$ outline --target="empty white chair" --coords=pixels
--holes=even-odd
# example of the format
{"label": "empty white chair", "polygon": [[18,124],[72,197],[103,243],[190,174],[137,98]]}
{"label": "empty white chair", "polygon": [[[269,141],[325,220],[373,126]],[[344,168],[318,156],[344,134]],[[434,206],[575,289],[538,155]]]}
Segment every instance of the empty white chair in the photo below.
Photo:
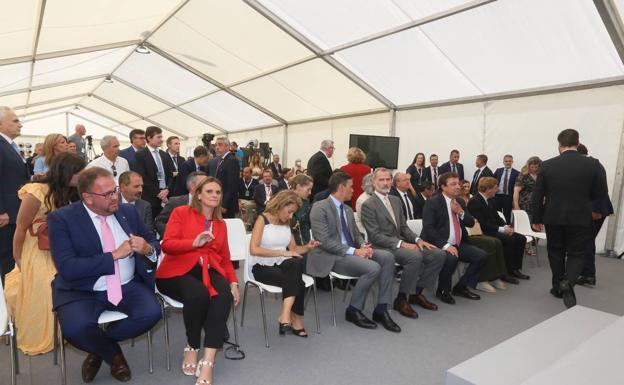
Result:
{"label": "empty white chair", "polygon": [[[253,286],[259,289],[262,316],[266,348],[270,348],[267,328],[266,311],[264,299],[264,293],[266,292],[276,294],[282,294],[282,288],[265,284],[255,280],[251,271],[252,267],[249,253],[247,253],[247,257],[245,261],[244,274],[245,285],[243,299],[241,322],[241,327],[244,327],[244,321],[247,297],[247,293],[249,286]],[[311,276],[304,274],[302,276],[306,289],[311,289],[312,291],[315,310],[316,325],[317,333],[320,333],[320,324],[317,305],[316,288],[314,280]],[[249,245],[251,234],[247,234],[247,238],[246,245]]]}
{"label": "empty white chair", "polygon": [[[523,235],[527,237],[527,241],[530,238],[535,240],[537,247],[539,244],[539,240],[547,240],[546,234],[542,232],[537,232],[532,229],[528,215],[525,210],[513,210],[514,226],[514,231]],[[536,259],[537,265],[539,268],[539,248],[536,247]]]}
{"label": "empty white chair", "polygon": [[224,219],[227,228],[228,242],[230,253],[230,259],[233,261],[243,261],[246,259],[248,251],[248,245],[246,245],[247,234],[246,231],[245,226],[242,220],[238,218],[230,218]]}
{"label": "empty white chair", "polygon": [[16,335],[13,323],[13,321],[6,303],[2,282],[0,280],[0,336],[5,336],[9,339],[10,351],[11,373],[11,384],[16,385],[16,377],[19,371],[18,364],[18,356],[16,340]]}

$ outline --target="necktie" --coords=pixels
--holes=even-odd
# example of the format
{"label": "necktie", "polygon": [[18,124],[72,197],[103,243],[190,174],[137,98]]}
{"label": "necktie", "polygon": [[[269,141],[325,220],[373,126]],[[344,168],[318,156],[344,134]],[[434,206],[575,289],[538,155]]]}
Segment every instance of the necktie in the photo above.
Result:
{"label": "necktie", "polygon": [[22,161],[25,162],[25,160],[22,156],[19,149],[18,145],[13,141],[11,144],[12,147],[16,152]]}
{"label": "necktie", "polygon": [[164,169],[160,155],[159,151],[157,149],[152,151],[153,152],[157,167],[158,173],[157,177],[159,182],[159,188],[163,190],[166,186]]}
{"label": "necktie", "polygon": [[266,202],[268,202],[272,197],[272,190],[270,185],[265,185],[266,195]]}
{"label": "necktie", "polygon": [[178,169],[177,156],[174,156],[172,157],[175,170],[178,171]]}
{"label": "necktie", "polygon": [[348,227],[344,213],[344,206],[345,205],[341,204],[339,210],[340,210],[341,230],[347,242],[348,246],[353,247],[357,247],[354,242]]}
{"label": "necktie", "polygon": [[452,167],[452,171],[453,173],[457,173],[457,169],[455,164],[453,164]]}
{"label": "necktie", "polygon": [[[221,166],[224,160],[224,157],[220,157],[217,164],[216,171],[215,169],[215,174],[218,174],[220,166]],[[216,175],[215,176],[216,178]]]}
{"label": "necktie", "polygon": [[386,195],[383,200],[384,200],[384,204],[390,215],[396,227],[397,223],[392,206],[391,205],[388,196]]}
{"label": "necktie", "polygon": [[457,214],[453,212],[451,212],[452,217],[453,221],[453,227],[455,236],[456,244],[457,245],[459,246],[461,242],[461,230],[459,220]]}
{"label": "necktie", "polygon": [[503,183],[503,192],[506,196],[508,193],[508,169],[505,169],[505,172],[503,178],[504,182]]}
{"label": "necktie", "polygon": [[[118,260],[114,261],[115,272],[114,274],[106,276],[107,294],[108,299],[113,305],[117,305],[122,300],[122,293],[120,275]],[[115,250],[115,242],[112,231],[107,222],[105,217],[101,216],[97,216],[101,223],[101,232],[104,252],[111,252]]]}
{"label": "necktie", "polygon": [[433,180],[434,178],[433,183],[436,190],[437,188],[438,174],[437,167],[435,167],[434,170],[434,175]]}
{"label": "necktie", "polygon": [[412,220],[413,218],[413,210],[411,206],[411,203],[406,192],[404,194],[404,198],[407,211],[407,219]]}

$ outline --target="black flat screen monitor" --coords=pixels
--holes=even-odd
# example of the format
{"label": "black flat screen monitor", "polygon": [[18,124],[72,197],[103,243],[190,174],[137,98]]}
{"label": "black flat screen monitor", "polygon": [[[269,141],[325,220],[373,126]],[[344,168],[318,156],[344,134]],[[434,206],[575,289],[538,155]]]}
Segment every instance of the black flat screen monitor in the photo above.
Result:
{"label": "black flat screen monitor", "polygon": [[366,163],[374,169],[380,167],[391,169],[397,169],[398,165],[399,137],[363,135],[351,134],[350,136],[349,147],[357,147],[363,150],[366,155]]}

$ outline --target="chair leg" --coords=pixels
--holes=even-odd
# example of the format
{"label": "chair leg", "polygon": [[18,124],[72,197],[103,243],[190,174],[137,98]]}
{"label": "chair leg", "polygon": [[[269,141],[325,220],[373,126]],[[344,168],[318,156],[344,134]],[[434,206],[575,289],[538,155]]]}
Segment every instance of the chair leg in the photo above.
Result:
{"label": "chair leg", "polygon": [[14,339],[13,338],[14,332],[13,335],[7,335],[10,348],[10,352],[11,358],[10,356],[11,368],[11,385],[16,385],[18,369],[17,368],[17,356],[16,347],[14,343]]}
{"label": "chair leg", "polygon": [[18,353],[17,342],[17,332],[14,321],[13,321],[12,316],[9,320],[9,329],[12,333],[6,338],[8,338],[10,350],[11,350],[12,358],[15,364],[15,372],[16,376],[20,372],[19,367]]}
{"label": "chair leg", "polygon": [[65,349],[64,345],[63,340],[62,330],[60,326],[60,323],[57,322],[56,327],[58,327],[58,340],[60,356],[61,376],[61,383],[62,385],[66,385],[67,383],[66,365],[65,354]]}
{"label": "chair leg", "polygon": [[347,295],[350,290],[350,286],[351,280],[346,280],[346,285],[343,296],[342,302],[344,303],[346,301]]}
{"label": "chair leg", "polygon": [[260,295],[261,309],[263,321],[264,334],[265,338],[265,344],[266,348],[269,348],[269,341],[267,329],[266,311],[265,307],[264,294],[263,290],[260,289]]}
{"label": "chair leg", "polygon": [[56,312],[54,312],[53,329],[54,327],[53,334],[53,363],[54,365],[58,365],[58,347],[59,349],[58,340],[58,320]]}
{"label": "chair leg", "polygon": [[536,263],[538,268],[540,268],[539,253],[539,239],[535,238],[536,244]]}
{"label": "chair leg", "polygon": [[334,292],[333,277],[330,276],[330,284],[331,304],[333,321],[333,326],[336,327],[336,318],[335,299]]}
{"label": "chair leg", "polygon": [[135,339],[133,337],[131,340],[131,347],[134,347],[135,343]]}
{"label": "chair leg", "polygon": [[166,359],[167,371],[171,371],[170,356],[170,347],[169,336],[168,317],[168,313],[165,307],[164,299],[161,299],[161,308],[163,320],[164,337],[165,341],[165,349]]}
{"label": "chair leg", "polygon": [[153,357],[152,344],[151,331],[150,329],[147,333],[148,356],[148,361],[149,373],[152,374],[153,372]]}
{"label": "chair leg", "polygon": [[242,312],[240,326],[241,324],[241,329],[244,325],[244,323],[246,304],[247,296],[249,284],[249,282],[246,282],[243,296]]}
{"label": "chair leg", "polygon": [[314,304],[315,312],[316,324],[317,334],[321,334],[320,328],[320,324],[318,308],[317,303],[317,296],[315,283],[313,283],[312,288],[312,292]]}

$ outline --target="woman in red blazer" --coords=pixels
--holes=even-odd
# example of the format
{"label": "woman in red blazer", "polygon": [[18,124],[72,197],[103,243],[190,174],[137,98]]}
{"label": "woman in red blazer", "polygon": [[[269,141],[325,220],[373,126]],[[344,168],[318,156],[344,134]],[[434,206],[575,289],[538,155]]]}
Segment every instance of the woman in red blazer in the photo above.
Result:
{"label": "woman in red blazer", "polygon": [[[212,382],[212,371],[217,350],[222,348],[226,331],[226,324],[232,302],[237,305],[240,297],[237,280],[230,257],[226,225],[222,218],[221,204],[222,192],[221,183],[216,178],[208,177],[199,184],[193,193],[191,204],[173,209],[162,241],[162,250],[165,255],[156,272],[156,284],[160,292],[184,304],[183,315],[187,338],[182,369],[185,375],[194,375],[198,377],[197,384],[208,384]],[[204,350],[203,359],[198,360],[202,328],[204,332]]]}
{"label": "woman in red blazer", "polygon": [[356,211],[356,204],[357,198],[363,193],[362,182],[363,177],[371,173],[372,171],[371,167],[364,163],[366,156],[360,148],[356,147],[351,147],[348,151],[347,156],[348,164],[341,167],[341,169],[351,175],[353,179],[353,194],[351,200],[351,205],[353,210]]}

